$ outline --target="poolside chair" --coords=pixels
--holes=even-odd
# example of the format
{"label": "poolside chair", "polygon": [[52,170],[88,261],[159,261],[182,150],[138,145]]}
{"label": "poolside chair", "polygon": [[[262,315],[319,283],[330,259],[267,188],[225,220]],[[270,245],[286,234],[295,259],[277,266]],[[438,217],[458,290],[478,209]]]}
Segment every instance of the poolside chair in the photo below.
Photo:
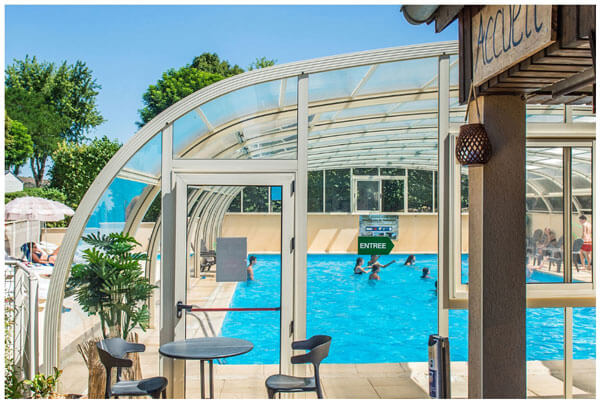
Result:
{"label": "poolside chair", "polygon": [[572,261],[575,265],[577,272],[579,272],[579,264],[584,265],[584,262],[581,261],[580,250],[584,243],[583,239],[579,238],[573,242],[572,253]]}
{"label": "poolside chair", "polygon": [[548,269],[551,270],[552,265],[554,262],[557,266],[557,272],[560,272],[561,270],[563,259],[563,247],[564,239],[562,235],[556,243],[546,248],[549,254],[548,263]]}
{"label": "poolside chair", "polygon": [[314,370],[314,377],[298,377],[279,374],[269,376],[265,383],[269,399],[273,399],[276,393],[287,392],[308,392],[315,391],[319,399],[323,399],[322,388],[319,373],[319,367],[322,360],[328,356],[331,340],[331,336],[321,335],[316,335],[307,340],[292,342],[292,349],[297,350],[310,350],[308,353],[300,355],[294,356],[291,359],[292,364],[312,363]]}
{"label": "poolside chair", "polygon": [[[128,342],[120,338],[112,338],[102,340],[96,343],[100,360],[105,368],[106,372],[106,381],[105,398],[124,396],[143,396],[148,395],[154,398],[166,398],[166,389],[168,382],[167,378],[163,377],[153,377],[140,380],[124,381],[120,381],[121,373],[121,368],[132,366],[132,361],[125,357],[127,353],[136,352],[144,352],[146,347],[142,344]],[[111,386],[111,376],[112,368],[117,368],[116,383]]]}

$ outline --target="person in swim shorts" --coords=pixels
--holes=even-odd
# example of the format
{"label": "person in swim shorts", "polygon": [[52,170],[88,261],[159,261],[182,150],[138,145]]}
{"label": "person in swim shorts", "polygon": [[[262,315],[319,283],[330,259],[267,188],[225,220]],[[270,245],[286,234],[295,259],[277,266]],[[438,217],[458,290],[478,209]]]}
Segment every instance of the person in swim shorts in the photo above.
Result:
{"label": "person in swim shorts", "polygon": [[584,215],[579,216],[579,221],[582,226],[582,238],[584,242],[579,252],[582,264],[586,264],[586,269],[591,270],[592,260],[592,228],[591,224],[587,221],[587,217]]}

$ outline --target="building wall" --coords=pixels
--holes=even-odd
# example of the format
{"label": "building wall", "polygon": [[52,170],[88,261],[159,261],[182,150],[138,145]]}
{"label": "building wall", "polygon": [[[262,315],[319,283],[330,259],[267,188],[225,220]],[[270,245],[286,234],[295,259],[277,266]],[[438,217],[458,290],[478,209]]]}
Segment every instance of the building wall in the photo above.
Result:
{"label": "building wall", "polygon": [[[308,245],[309,253],[356,253],[359,222],[359,215],[351,214],[323,214],[316,213],[308,215]],[[275,214],[248,213],[250,214],[226,214],[222,229],[222,237],[248,237],[248,250],[254,252],[280,252],[280,216]],[[392,253],[437,253],[437,214],[414,214],[412,215],[399,215],[399,233]],[[146,249],[154,223],[141,223],[135,238],[142,244],[142,250]],[[62,228],[44,229],[44,241],[60,244],[66,230]],[[462,244],[464,253],[468,252],[468,215],[462,215]]]}
{"label": "building wall", "polygon": [[16,176],[11,173],[7,173],[6,175],[5,173],[5,193],[15,192],[24,190],[23,189],[23,185],[22,181],[17,178]]}

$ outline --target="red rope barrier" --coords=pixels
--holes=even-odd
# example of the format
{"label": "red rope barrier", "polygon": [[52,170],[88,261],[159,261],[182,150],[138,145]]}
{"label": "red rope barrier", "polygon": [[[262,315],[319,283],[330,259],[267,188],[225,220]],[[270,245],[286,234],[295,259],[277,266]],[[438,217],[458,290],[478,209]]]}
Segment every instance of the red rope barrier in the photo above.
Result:
{"label": "red rope barrier", "polygon": [[280,307],[271,307],[269,308],[192,308],[191,310],[192,312],[221,311],[280,311]]}

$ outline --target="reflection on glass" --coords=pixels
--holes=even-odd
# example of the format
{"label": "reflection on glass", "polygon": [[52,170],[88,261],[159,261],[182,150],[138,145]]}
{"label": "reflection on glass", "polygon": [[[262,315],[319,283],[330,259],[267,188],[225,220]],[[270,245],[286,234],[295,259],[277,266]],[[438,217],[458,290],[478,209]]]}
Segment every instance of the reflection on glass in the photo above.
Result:
{"label": "reflection on glass", "polygon": [[225,94],[198,107],[176,120],[173,125],[173,157],[178,158],[217,159],[295,159],[297,144],[297,77],[262,83],[247,87]]}
{"label": "reflection on glass", "polygon": [[318,171],[308,171],[308,199],[307,212],[323,212],[323,178],[324,172],[320,170]]}
{"label": "reflection on glass", "polygon": [[562,155],[562,148],[528,147],[526,153],[526,274],[528,283],[542,283],[563,282],[564,277],[563,262],[563,217],[562,200],[563,196],[562,183],[563,170]]}
{"label": "reflection on glass", "polygon": [[268,188],[259,186],[246,186],[243,191],[243,212],[269,212],[268,206],[269,202],[268,199]]}
{"label": "reflection on glass", "polygon": [[379,211],[379,181],[357,181],[357,193],[356,197],[357,203],[357,211]]}
{"label": "reflection on glass", "polygon": [[432,212],[433,208],[433,172],[429,171],[409,169],[408,172],[408,212]]}
{"label": "reflection on glass", "polygon": [[571,274],[574,282],[593,282],[592,231],[593,222],[592,167],[592,148],[572,148],[571,162],[572,170],[571,180],[572,192],[572,212],[573,252]]}
{"label": "reflection on glass", "polygon": [[282,191],[280,186],[275,186],[277,187],[270,187],[270,212],[281,212],[281,202],[282,200],[281,195],[281,191]]}
{"label": "reflection on glass", "polygon": [[350,212],[350,195],[351,191],[350,180],[350,169],[335,169],[325,171],[326,191],[326,212]]}
{"label": "reflection on glass", "polygon": [[404,212],[404,180],[392,179],[384,179],[381,181],[382,191],[382,212]]}

